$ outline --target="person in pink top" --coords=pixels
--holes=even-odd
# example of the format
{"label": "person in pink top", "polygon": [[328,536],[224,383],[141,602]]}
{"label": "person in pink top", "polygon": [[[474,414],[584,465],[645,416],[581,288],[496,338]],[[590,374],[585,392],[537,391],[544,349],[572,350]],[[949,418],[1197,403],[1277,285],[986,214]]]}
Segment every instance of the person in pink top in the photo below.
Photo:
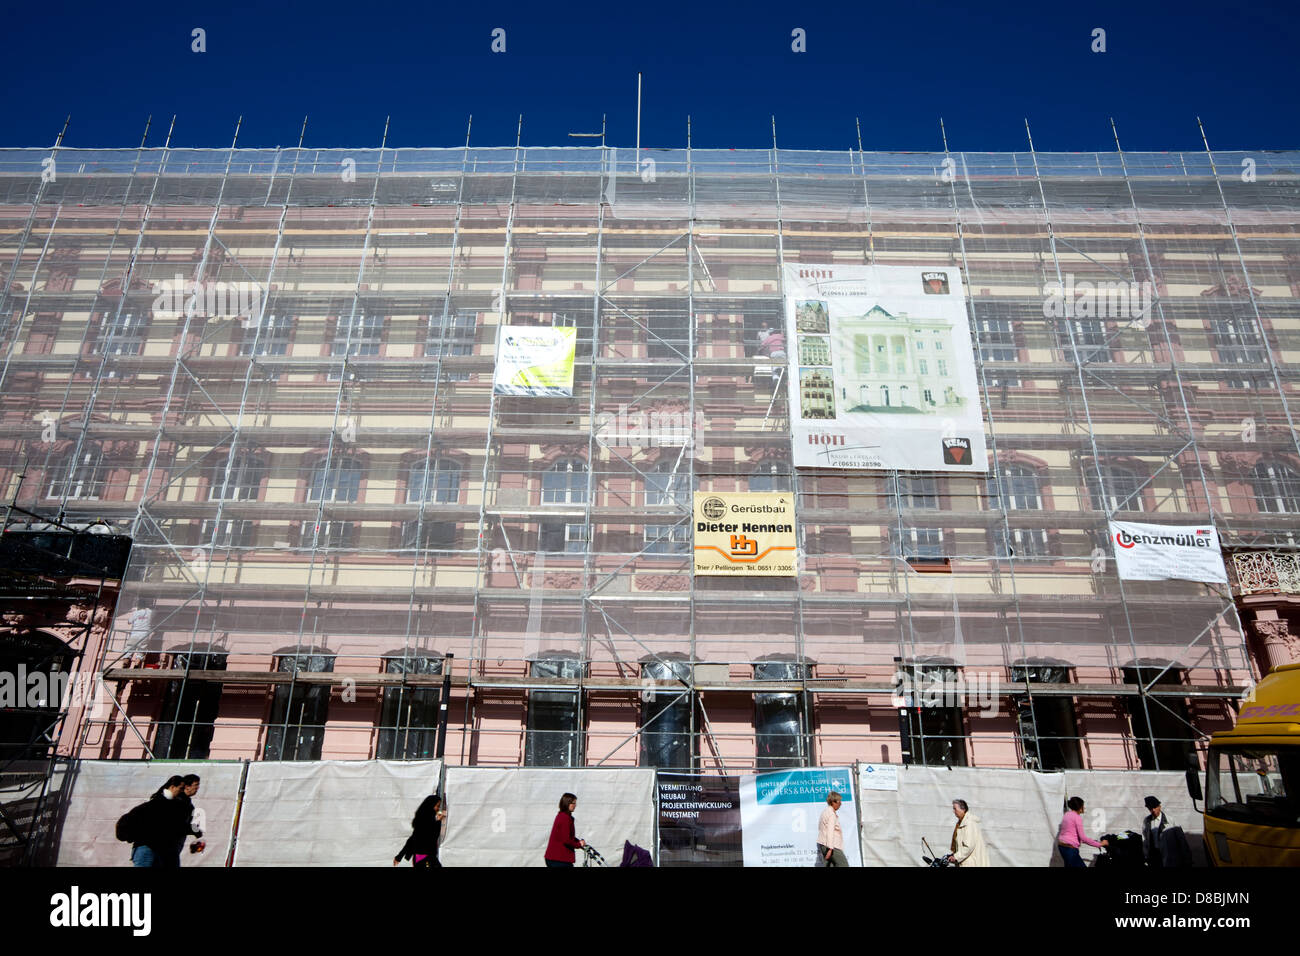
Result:
{"label": "person in pink top", "polygon": [[1067,809],[1058,828],[1057,843],[1066,868],[1086,868],[1080,853],[1080,846],[1085,843],[1090,846],[1102,848],[1108,845],[1106,840],[1096,841],[1086,836],[1083,825],[1082,814],[1086,806],[1082,798],[1074,796],[1067,801]]}

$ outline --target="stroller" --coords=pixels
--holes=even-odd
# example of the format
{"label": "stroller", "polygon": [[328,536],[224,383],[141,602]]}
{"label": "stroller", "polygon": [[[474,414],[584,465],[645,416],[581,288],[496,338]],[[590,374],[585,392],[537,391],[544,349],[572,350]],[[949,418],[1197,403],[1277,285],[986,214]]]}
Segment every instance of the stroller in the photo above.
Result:
{"label": "stroller", "polygon": [[[653,859],[649,851],[625,840],[623,857],[619,867],[653,867]],[[600,867],[609,865],[603,855],[589,845],[583,845],[584,856],[583,867],[592,866]]]}
{"label": "stroller", "polygon": [[1103,854],[1097,856],[1094,861],[1094,866],[1102,868],[1121,869],[1139,869],[1145,867],[1145,858],[1141,835],[1130,830],[1121,835],[1111,834],[1103,834],[1102,839],[1106,841],[1107,845]]}
{"label": "stroller", "polygon": [[925,854],[921,857],[925,865],[930,868],[943,868],[952,866],[946,855],[936,855],[923,836],[922,841]]}

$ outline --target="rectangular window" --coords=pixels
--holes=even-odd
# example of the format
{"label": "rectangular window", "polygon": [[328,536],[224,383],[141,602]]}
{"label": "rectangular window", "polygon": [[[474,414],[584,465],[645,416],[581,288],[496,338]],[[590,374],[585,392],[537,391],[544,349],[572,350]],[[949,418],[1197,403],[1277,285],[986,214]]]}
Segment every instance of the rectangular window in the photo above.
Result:
{"label": "rectangular window", "polygon": [[686,312],[666,309],[657,309],[639,320],[646,327],[647,355],[652,358],[667,358],[683,360],[689,351],[688,319]]}
{"label": "rectangular window", "polygon": [[[529,690],[528,701],[524,765],[531,767],[575,767],[581,765],[580,740],[582,717],[579,692],[575,690]],[[530,677],[578,680],[583,669],[580,661],[575,658],[536,659],[530,663]]]}
{"label": "rectangular window", "polygon": [[[161,759],[208,759],[223,687],[220,681],[195,680],[188,678],[167,683],[153,748],[154,756]],[[223,671],[227,669],[227,654],[176,654],[172,668],[190,671]]]}
{"label": "rectangular window", "polygon": [[325,520],[318,522],[307,521],[303,523],[300,534],[299,547],[308,548],[314,546],[319,549],[345,549],[353,546],[356,534],[356,526],[353,522],[333,520]]}
{"label": "rectangular window", "polygon": [[694,750],[691,733],[692,694],[686,682],[690,675],[690,662],[676,660],[646,662],[642,667],[642,680],[664,685],[662,690],[642,695],[639,766],[664,769],[689,770],[693,768]]}
{"label": "rectangular window", "polygon": [[[1017,698],[1017,722],[1025,768],[1047,771],[1083,769],[1073,698],[1050,696],[1026,697]],[[1012,683],[1071,684],[1070,668],[1055,665],[1019,665],[1009,668]]]}
{"label": "rectangular window", "polygon": [[[265,760],[320,760],[322,751],[325,726],[328,718],[330,689],[329,684],[294,682],[275,685],[270,717],[268,721],[264,754]],[[327,655],[288,655],[277,658],[276,671],[289,674],[333,672],[335,657]]]}
{"label": "rectangular window", "polygon": [[910,751],[914,761],[929,766],[967,766],[967,754],[962,709],[959,704],[947,704],[959,699],[956,682],[957,668],[947,665],[932,665],[924,664],[911,667],[912,688],[917,695],[920,706],[906,707]]}
{"label": "rectangular window", "polygon": [[548,521],[541,524],[540,533],[539,550],[556,553],[581,553],[585,551],[587,540],[585,523],[574,522]]}
{"label": "rectangular window", "polygon": [[402,528],[401,549],[413,549],[417,547],[423,550],[455,550],[458,542],[458,523],[450,521],[424,521],[422,527],[418,519],[413,519],[403,523]]}
{"label": "rectangular window", "polygon": [[254,521],[245,519],[205,519],[201,524],[198,544],[205,545],[211,542],[213,546],[220,548],[250,547],[254,542]]}
{"label": "rectangular window", "polygon": [[[1210,338],[1218,360],[1224,364],[1263,364],[1267,362],[1267,353],[1254,321],[1245,315],[1210,320]],[[1246,377],[1231,377],[1224,380],[1225,388],[1253,388],[1255,383]]]}
{"label": "rectangular window", "polygon": [[[1163,696],[1145,701],[1141,696],[1126,696],[1125,701],[1129,712],[1133,737],[1141,770],[1185,770],[1195,754],[1194,741],[1198,736],[1189,723],[1189,712],[1185,698]],[[1154,680],[1159,682],[1153,686],[1183,684],[1183,670],[1172,667],[1161,673],[1159,668],[1146,667],[1140,668],[1123,668],[1123,681],[1128,684],[1139,684],[1144,686]]]}
{"label": "rectangular window", "polygon": [[[1019,361],[1019,351],[1016,345],[1015,334],[1011,319],[1007,318],[987,317],[981,318],[977,322],[980,358],[981,362],[1013,363]],[[1019,386],[1020,380],[999,375],[985,377],[989,388],[1005,386]]]}
{"label": "rectangular window", "polygon": [[[760,771],[806,766],[810,763],[812,751],[810,735],[807,725],[808,705],[807,694],[800,692],[792,693],[755,693],[755,718],[756,768]],[[807,677],[808,667],[793,661],[758,661],[754,665],[754,679],[762,681],[783,681],[800,680]]]}
{"label": "rectangular window", "polygon": [[287,354],[291,336],[293,318],[286,315],[266,315],[260,332],[255,326],[243,329],[241,339],[238,346],[238,355],[243,356],[278,356]]}
{"label": "rectangular window", "polygon": [[[412,760],[434,758],[440,710],[441,687],[422,685],[417,687],[386,687],[382,693],[380,721],[375,757],[379,759]],[[434,657],[416,657],[408,658],[390,657],[384,659],[385,673],[416,675],[424,677],[441,675],[443,659]]]}
{"label": "rectangular window", "polygon": [[[331,356],[364,357],[371,357],[379,355],[385,321],[385,316],[359,312],[350,316],[340,316],[337,322],[334,336],[331,345]],[[340,367],[335,365],[328,374],[329,380],[337,380],[342,373]],[[349,378],[355,378],[355,372],[348,372]]]}
{"label": "rectangular window", "polygon": [[649,554],[685,554],[691,551],[691,528],[686,525],[647,525],[644,530],[645,551]]}
{"label": "rectangular window", "polygon": [[[431,316],[425,344],[425,356],[429,358],[468,356],[474,353],[477,328],[478,310],[461,308],[447,314],[445,324],[442,315]],[[469,377],[469,372],[444,370],[444,381],[466,381]],[[436,377],[437,368],[429,370],[428,378]]]}

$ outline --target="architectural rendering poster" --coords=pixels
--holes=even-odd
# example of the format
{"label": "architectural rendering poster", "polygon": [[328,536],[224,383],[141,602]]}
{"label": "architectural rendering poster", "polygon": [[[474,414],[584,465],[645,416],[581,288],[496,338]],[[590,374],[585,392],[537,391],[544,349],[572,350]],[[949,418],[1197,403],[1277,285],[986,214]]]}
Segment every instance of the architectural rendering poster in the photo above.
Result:
{"label": "architectural rendering poster", "polygon": [[968,472],[985,472],[987,462],[980,401],[961,276],[957,268],[817,265],[785,265],[785,292],[790,363],[789,386],[795,466],[802,467]]}
{"label": "architectural rendering poster", "polygon": [[696,492],[694,502],[694,574],[708,576],[797,576],[797,551],[793,495],[789,493],[730,493]]}
{"label": "architectural rendering poster", "polygon": [[1109,529],[1114,548],[1118,575],[1121,579],[1150,581],[1179,580],[1227,584],[1227,578],[1217,531],[1211,525],[1171,526],[1128,522],[1110,521]]}
{"label": "architectural rendering poster", "polygon": [[494,377],[494,393],[498,395],[572,397],[576,340],[576,327],[503,326],[501,330]]}
{"label": "architectural rendering poster", "polygon": [[842,804],[838,812],[844,852],[850,866],[861,866],[860,844],[851,768],[845,767],[799,769],[743,776],[740,780],[740,802],[744,866],[815,866],[819,819],[827,806],[827,796],[832,790],[841,794]]}

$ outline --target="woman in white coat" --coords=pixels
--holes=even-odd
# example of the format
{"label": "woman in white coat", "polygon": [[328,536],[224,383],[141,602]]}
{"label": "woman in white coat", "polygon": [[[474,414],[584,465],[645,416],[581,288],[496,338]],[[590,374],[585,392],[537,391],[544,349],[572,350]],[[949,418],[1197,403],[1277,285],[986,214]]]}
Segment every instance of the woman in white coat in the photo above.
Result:
{"label": "woman in white coat", "polygon": [[989,867],[987,850],[978,818],[970,812],[966,801],[959,799],[953,801],[952,806],[954,814],[958,821],[954,829],[948,860],[958,867]]}

